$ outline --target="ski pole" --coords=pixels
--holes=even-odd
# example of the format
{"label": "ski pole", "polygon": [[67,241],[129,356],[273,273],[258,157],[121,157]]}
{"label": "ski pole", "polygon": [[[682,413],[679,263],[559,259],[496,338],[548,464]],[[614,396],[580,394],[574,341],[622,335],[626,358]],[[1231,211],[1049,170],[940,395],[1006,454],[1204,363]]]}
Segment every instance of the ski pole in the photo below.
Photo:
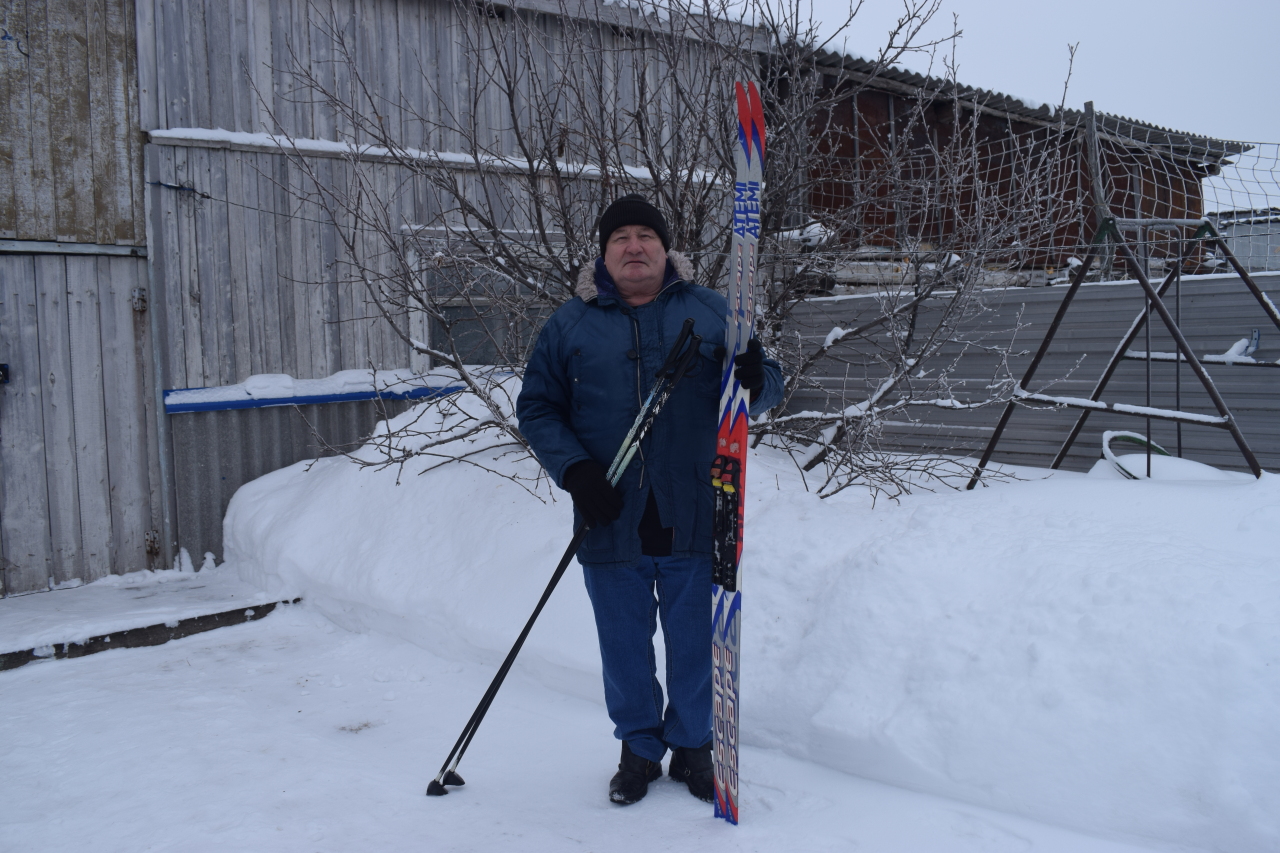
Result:
{"label": "ski pole", "polygon": [[[574,535],[530,617],[468,721],[437,775],[428,785],[427,796],[441,796],[448,793],[446,786],[460,786],[466,784],[457,771],[457,767],[537,619],[585,537],[589,527],[584,523],[575,530]],[[611,485],[616,486],[655,419],[679,381],[691,366],[702,339],[692,333],[694,322],[690,317],[685,323],[656,378],[649,394],[613,460],[607,475]]]}

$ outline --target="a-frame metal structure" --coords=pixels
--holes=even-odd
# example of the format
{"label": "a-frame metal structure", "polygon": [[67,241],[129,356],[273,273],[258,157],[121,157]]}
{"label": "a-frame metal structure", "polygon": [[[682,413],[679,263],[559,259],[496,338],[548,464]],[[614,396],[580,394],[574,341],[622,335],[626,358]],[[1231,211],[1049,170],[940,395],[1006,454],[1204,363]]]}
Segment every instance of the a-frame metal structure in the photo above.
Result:
{"label": "a-frame metal structure", "polygon": [[[1251,471],[1259,478],[1263,471],[1226,404],[1199,358],[1195,355],[1162,297],[1179,276],[1197,246],[1211,247],[1220,252],[1248,288],[1275,327],[1280,331],[1280,313],[1270,299],[1263,293],[1209,220],[1183,219],[1118,219],[1104,216],[1082,263],[1075,271],[1069,287],[1038,350],[1003,413],[966,488],[976,487],[1018,403],[1026,401],[1083,409],[1078,420],[1050,466],[1059,468],[1093,410],[1220,428],[1229,430]],[[1147,305],[1136,318],[1112,356],[1088,399],[1038,394],[1028,388],[1091,267],[1110,244],[1124,260],[1146,295]],[[1121,360],[1135,357],[1146,358],[1149,372],[1152,359],[1187,363],[1217,408],[1218,416],[1183,411],[1104,402],[1100,399]],[[1180,241],[1179,257],[1157,289],[1151,284],[1146,269],[1122,234],[1122,230],[1180,230],[1193,227],[1197,229],[1189,240]],[[1176,342],[1177,352],[1172,354],[1151,353],[1133,354],[1129,349],[1148,322],[1153,309]],[[1241,359],[1226,363],[1249,363]]]}

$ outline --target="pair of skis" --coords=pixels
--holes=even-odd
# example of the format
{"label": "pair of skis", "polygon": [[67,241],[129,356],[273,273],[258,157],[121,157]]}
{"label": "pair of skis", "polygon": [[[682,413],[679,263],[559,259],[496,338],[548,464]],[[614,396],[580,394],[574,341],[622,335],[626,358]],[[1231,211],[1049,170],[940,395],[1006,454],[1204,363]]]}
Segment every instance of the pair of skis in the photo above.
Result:
{"label": "pair of skis", "polygon": [[713,752],[715,816],[738,824],[738,746],[741,604],[740,578],[749,397],[734,377],[734,357],[745,351],[753,333],[757,249],[760,231],[760,208],[766,135],[761,97],[754,82],[735,83],[738,118],[738,144],[735,148],[736,175],[734,184],[727,323],[716,454],[711,473],[715,497],[713,553],[713,645]]}

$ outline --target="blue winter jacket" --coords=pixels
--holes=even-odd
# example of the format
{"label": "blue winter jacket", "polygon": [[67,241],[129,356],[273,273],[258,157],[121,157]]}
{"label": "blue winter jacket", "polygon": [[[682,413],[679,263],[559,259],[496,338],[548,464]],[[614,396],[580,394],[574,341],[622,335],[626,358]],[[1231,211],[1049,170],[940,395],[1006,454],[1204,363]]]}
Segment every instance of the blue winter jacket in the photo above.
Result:
{"label": "blue winter jacket", "polygon": [[[691,268],[681,255],[670,252],[665,285],[654,301],[634,309],[622,301],[602,261],[583,271],[574,298],[555,312],[542,329],[527,368],[516,408],[520,429],[557,486],[571,464],[590,458],[608,467],[638,412],[641,404],[686,318],[694,318],[694,333],[703,336],[699,355],[668,401],[618,486],[624,497],[621,517],[611,525],[590,530],[578,554],[580,562],[599,564],[632,563],[642,555],[638,529],[648,490],[652,489],[663,527],[673,527],[672,556],[711,554],[713,499],[709,470],[714,455],[722,364],[715,351],[725,342],[727,303],[722,294],[690,282]],[[777,404],[782,398],[782,374],[776,361],[766,359],[765,385],[752,401],[751,414],[756,416]],[[575,528],[582,521],[575,511]]]}

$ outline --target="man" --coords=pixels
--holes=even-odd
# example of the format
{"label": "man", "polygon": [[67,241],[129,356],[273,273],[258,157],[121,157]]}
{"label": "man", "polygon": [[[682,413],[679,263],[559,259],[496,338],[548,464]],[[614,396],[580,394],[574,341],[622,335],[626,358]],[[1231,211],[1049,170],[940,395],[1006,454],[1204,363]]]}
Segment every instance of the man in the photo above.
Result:
{"label": "man", "polygon": [[[609,206],[599,224],[601,257],[579,277],[575,298],[560,308],[545,324],[528,365],[517,407],[520,428],[553,480],[572,495],[576,525],[585,522],[590,529],[577,555],[594,610],[602,659],[606,705],[623,750],[619,769],[610,784],[610,800],[621,805],[635,803],[662,772],[661,759],[671,749],[670,776],[685,782],[693,795],[708,801],[713,798],[711,752],[711,566],[713,499],[710,472],[715,446],[727,307],[724,296],[692,282],[689,262],[670,248],[667,224],[661,213],[639,195],[627,195]],[[605,473],[642,404],[642,399],[687,317],[695,320],[694,332],[703,338],[695,363],[678,385],[615,490]],[[779,403],[783,389],[779,366],[754,345],[736,358],[735,376],[751,394],[753,416]],[[667,704],[664,711],[652,640],[660,618],[666,647]]]}

